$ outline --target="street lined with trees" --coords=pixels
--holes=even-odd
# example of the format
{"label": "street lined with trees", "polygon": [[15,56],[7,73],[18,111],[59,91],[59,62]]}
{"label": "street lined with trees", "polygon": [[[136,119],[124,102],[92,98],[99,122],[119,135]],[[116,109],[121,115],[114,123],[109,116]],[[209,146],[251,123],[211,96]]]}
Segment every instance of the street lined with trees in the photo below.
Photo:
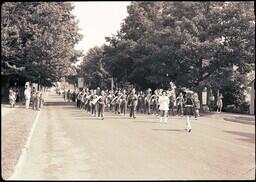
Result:
{"label": "street lined with trees", "polygon": [[[98,82],[94,86],[98,84],[103,80],[109,84],[109,78],[114,77],[115,83],[123,83],[128,82],[132,83],[137,87],[143,89],[150,87],[154,89],[168,86],[169,81],[173,81],[178,87],[186,87],[192,89],[200,94],[205,87],[213,90],[216,95],[218,90],[224,95],[224,102],[226,105],[233,104],[240,107],[243,103],[244,97],[244,92],[252,78],[248,77],[248,73],[255,72],[255,25],[254,2],[162,2],[148,1],[138,2],[134,1],[127,9],[128,15],[122,24],[120,30],[114,35],[106,38],[107,43],[100,48],[92,48],[85,57],[80,70],[80,75],[87,74],[86,79]],[[108,74],[102,72],[101,65]],[[98,55],[95,51],[93,55],[93,50],[98,50]]]}

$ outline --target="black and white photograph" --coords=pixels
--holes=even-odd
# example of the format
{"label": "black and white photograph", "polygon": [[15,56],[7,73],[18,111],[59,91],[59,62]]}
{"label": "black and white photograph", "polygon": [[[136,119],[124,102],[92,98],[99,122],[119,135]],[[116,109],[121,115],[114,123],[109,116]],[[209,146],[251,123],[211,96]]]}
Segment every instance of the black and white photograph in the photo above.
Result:
{"label": "black and white photograph", "polygon": [[96,180],[100,181],[111,180],[142,180],[255,180],[255,16],[254,1],[48,1],[40,1],[14,2],[10,1],[1,3],[1,176],[3,180]]}

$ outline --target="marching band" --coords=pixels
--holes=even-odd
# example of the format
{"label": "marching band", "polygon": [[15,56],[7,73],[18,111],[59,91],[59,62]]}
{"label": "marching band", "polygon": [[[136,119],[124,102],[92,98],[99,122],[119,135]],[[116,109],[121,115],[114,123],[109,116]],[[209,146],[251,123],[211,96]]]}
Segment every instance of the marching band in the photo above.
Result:
{"label": "marching band", "polygon": [[[185,95],[181,92],[176,99],[175,92],[171,89],[167,90],[159,89],[154,90],[153,94],[150,88],[145,91],[138,91],[134,88],[129,90],[123,89],[118,89],[114,91],[110,90],[103,90],[98,87],[97,89],[93,90],[88,88],[77,91],[64,91],[64,99],[67,101],[74,100],[74,96],[77,104],[77,107],[88,112],[93,116],[103,120],[105,111],[115,113],[115,115],[125,115],[129,109],[129,114],[130,118],[136,118],[136,113],[146,114],[150,115],[151,114],[158,116],[160,115],[161,124],[164,118],[164,123],[167,123],[167,117],[173,116],[177,115],[181,116],[186,115],[187,131],[190,132],[191,130],[191,125],[189,120],[190,116],[194,115],[196,119],[199,117],[200,102],[197,94],[190,91],[185,91]],[[175,113],[173,108],[177,108],[177,112]]]}

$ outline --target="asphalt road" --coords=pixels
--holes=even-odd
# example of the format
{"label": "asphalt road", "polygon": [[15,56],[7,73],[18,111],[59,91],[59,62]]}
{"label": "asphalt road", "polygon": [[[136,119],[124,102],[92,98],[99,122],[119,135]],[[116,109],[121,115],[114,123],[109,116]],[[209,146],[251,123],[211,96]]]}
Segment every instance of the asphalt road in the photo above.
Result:
{"label": "asphalt road", "polygon": [[123,180],[128,179],[208,179],[254,179],[255,173],[255,125],[249,125],[226,121],[219,117],[201,117],[197,120],[192,119],[191,123],[192,127],[192,133],[185,132],[185,118],[179,117],[170,117],[167,124],[160,124],[157,116],[138,115],[136,119],[131,119],[127,116],[116,116],[111,113],[105,113],[105,120],[100,120],[93,117],[89,114],[76,108],[74,104],[64,102],[62,98],[53,93],[48,96],[47,104],[42,111],[33,135],[28,153],[28,158],[23,168],[22,174],[18,179],[65,179],[78,179],[82,180],[89,179],[119,179]]}

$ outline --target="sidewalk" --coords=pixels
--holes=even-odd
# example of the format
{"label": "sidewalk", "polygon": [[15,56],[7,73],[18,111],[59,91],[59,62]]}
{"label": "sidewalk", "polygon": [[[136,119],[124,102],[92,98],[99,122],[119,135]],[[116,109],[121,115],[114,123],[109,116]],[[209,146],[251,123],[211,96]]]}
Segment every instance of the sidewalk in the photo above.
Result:
{"label": "sidewalk", "polygon": [[221,118],[227,121],[242,123],[251,125],[255,125],[255,115],[244,114],[228,113],[224,112],[220,113],[214,112],[210,112],[206,113],[202,113],[202,116],[206,117],[217,118]]}
{"label": "sidewalk", "polygon": [[9,104],[1,104],[1,117],[3,120],[3,117],[11,111],[14,111],[18,108],[26,107],[20,103],[19,103],[17,104],[16,104],[15,108],[11,108]]}
{"label": "sidewalk", "polygon": [[10,108],[9,104],[1,104],[1,114],[2,114],[1,118],[2,122],[1,121],[2,132],[1,136],[2,148],[1,154],[2,175],[3,179],[7,179],[11,176],[14,171],[16,165],[27,140],[31,129],[36,118],[40,111],[32,110],[30,104],[30,109],[25,109],[25,105],[20,103],[14,108]]}

